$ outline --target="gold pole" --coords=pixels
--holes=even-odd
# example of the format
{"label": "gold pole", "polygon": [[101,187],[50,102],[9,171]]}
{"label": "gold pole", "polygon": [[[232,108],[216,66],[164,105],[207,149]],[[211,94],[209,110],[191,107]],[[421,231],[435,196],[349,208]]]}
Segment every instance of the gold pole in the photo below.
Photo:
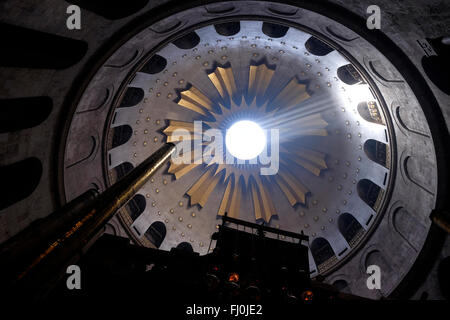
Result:
{"label": "gold pole", "polygon": [[61,274],[61,271],[77,257],[88,243],[103,227],[114,215],[116,211],[128,202],[135,194],[148,180],[169,158],[175,150],[175,145],[171,143],[167,143],[134,169],[122,179],[99,195],[85,210],[86,214],[72,225],[66,227],[59,237],[52,242],[20,273],[15,282],[20,287],[41,289],[44,287],[50,287],[51,279],[56,280],[56,276]]}

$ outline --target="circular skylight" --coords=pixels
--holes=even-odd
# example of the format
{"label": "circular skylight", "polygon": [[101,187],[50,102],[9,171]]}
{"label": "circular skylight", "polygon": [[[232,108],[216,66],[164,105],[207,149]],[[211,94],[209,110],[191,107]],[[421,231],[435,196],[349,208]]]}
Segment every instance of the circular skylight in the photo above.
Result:
{"label": "circular skylight", "polygon": [[263,151],[266,144],[266,136],[264,130],[255,122],[247,120],[243,120],[234,123],[226,132],[226,147],[230,154],[239,159],[244,160],[252,159],[258,156]]}

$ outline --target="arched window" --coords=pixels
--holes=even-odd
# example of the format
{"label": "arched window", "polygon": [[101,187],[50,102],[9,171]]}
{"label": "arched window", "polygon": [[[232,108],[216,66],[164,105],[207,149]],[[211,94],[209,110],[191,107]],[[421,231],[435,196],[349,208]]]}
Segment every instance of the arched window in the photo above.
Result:
{"label": "arched window", "polygon": [[217,33],[223,36],[232,36],[236,34],[240,31],[240,22],[238,21],[236,22],[230,22],[218,24],[215,24],[214,26]]}
{"label": "arched window", "polygon": [[357,191],[359,195],[360,198],[367,204],[376,211],[379,205],[379,200],[381,197],[382,193],[382,189],[377,185],[371,181],[367,179],[363,179],[358,182],[357,187]]}
{"label": "arched window", "polygon": [[339,216],[338,221],[338,228],[340,232],[344,237],[351,247],[353,247],[364,233],[364,230],[361,225],[350,213],[344,213]]}
{"label": "arched window", "polygon": [[195,32],[191,32],[178,39],[174,41],[173,42],[174,45],[181,49],[191,49],[198,45],[199,41],[200,43],[200,38]]}
{"label": "arched window", "polygon": [[178,244],[176,248],[181,250],[189,252],[193,252],[194,251],[192,245],[190,243],[186,242],[182,242]]}
{"label": "arched window", "polygon": [[363,79],[359,73],[352,64],[348,64],[338,68],[337,73],[338,78],[342,81],[348,85],[352,85],[362,83]]}
{"label": "arched window", "polygon": [[40,96],[36,97],[32,97],[9,99],[0,99],[0,133],[3,133],[16,131],[34,127],[46,120],[52,110],[53,102],[51,98],[46,96]]}
{"label": "arched window", "polygon": [[131,126],[127,125],[121,125],[123,126],[114,127],[113,130],[112,148],[114,148],[123,144],[127,142],[131,137],[133,133]]}
{"label": "arched window", "polygon": [[167,60],[163,57],[159,55],[155,54],[152,58],[151,57],[140,71],[146,73],[151,74],[155,74],[160,72],[163,71],[167,64]]}
{"label": "arched window", "polygon": [[368,101],[370,102],[362,102],[358,104],[357,109],[358,112],[362,118],[369,122],[375,123],[378,124],[384,124],[384,121],[378,108],[377,102],[373,101]]}
{"label": "arched window", "polygon": [[364,150],[369,159],[385,167],[387,166],[388,149],[386,144],[378,141],[377,140],[369,139],[364,144]]}
{"label": "arched window", "polygon": [[21,27],[3,23],[0,23],[0,33],[2,36],[2,42],[5,44],[0,51],[0,66],[9,67],[29,68],[60,69],[64,69],[73,66],[83,58],[87,51],[89,45],[85,41],[68,38],[52,34]]}
{"label": "arched window", "polygon": [[135,221],[145,209],[146,207],[146,200],[144,196],[140,194],[136,194],[127,204],[126,207],[133,221]]}
{"label": "arched window", "polygon": [[32,157],[12,164],[0,167],[0,175],[1,179],[0,190],[1,197],[0,198],[0,210],[4,209],[31,195],[38,185],[42,175],[42,165],[39,159]]}
{"label": "arched window", "polygon": [[141,102],[144,97],[144,90],[140,88],[129,87],[126,91],[119,107],[121,108],[126,107],[132,107],[136,105],[140,102]]}
{"label": "arched window", "polygon": [[305,43],[305,48],[306,48],[308,52],[317,56],[324,56],[333,51],[334,49],[332,48],[322,41],[315,37],[311,36]]}
{"label": "arched window", "polygon": [[151,224],[151,225],[145,233],[145,235],[149,241],[150,241],[158,248],[160,247],[166,235],[166,228],[163,222],[157,221]]}
{"label": "arched window", "polygon": [[280,38],[287,34],[289,27],[267,22],[264,22],[262,28],[263,33],[269,37],[274,38]]}
{"label": "arched window", "polygon": [[334,261],[336,258],[335,254],[331,246],[327,240],[321,237],[319,237],[312,242],[310,246],[311,253],[317,266],[319,272],[323,272],[327,270],[332,261]]}
{"label": "arched window", "polygon": [[114,168],[114,170],[117,176],[117,180],[119,180],[127,174],[134,168],[132,164],[129,162],[124,162]]}

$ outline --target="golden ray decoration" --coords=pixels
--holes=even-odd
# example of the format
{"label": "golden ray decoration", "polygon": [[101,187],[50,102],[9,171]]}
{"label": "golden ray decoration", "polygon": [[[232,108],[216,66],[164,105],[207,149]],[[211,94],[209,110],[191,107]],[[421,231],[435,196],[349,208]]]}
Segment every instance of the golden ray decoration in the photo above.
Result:
{"label": "golden ray decoration", "polygon": [[[217,163],[213,161],[202,165],[205,171],[194,183],[187,192],[190,198],[190,204],[204,207],[214,189],[220,184],[225,184],[225,189],[217,214],[222,215],[227,214],[232,217],[238,218],[242,197],[244,192],[252,198],[255,219],[269,222],[272,216],[277,214],[272,198],[274,190],[273,186],[277,186],[286,197],[291,206],[306,203],[306,198],[310,191],[289,169],[289,163],[294,163],[316,176],[320,175],[321,171],[327,169],[326,157],[325,153],[310,149],[297,143],[292,147],[280,146],[280,167],[278,173],[272,176],[260,176],[258,165]],[[266,119],[270,119],[272,128],[282,127],[283,121],[291,120],[286,115],[284,120],[275,120],[282,118],[279,113],[295,107],[301,108],[301,103],[310,98],[305,86],[295,76],[282,88],[278,94],[271,98],[267,96],[275,71],[264,64],[249,66],[249,78],[246,99],[242,95],[239,104],[237,95],[238,91],[231,66],[227,67],[218,67],[207,75],[222,99],[214,102],[193,85],[180,93],[181,99],[177,102],[180,106],[196,112],[200,115],[211,115],[213,120],[205,121],[206,125],[212,128],[225,131],[231,123],[237,120],[243,115],[249,115]],[[326,128],[328,124],[319,113],[300,117],[295,120],[296,130],[296,137],[313,135],[324,136],[328,134]],[[201,139],[200,135],[195,136],[193,123],[189,122],[170,120],[168,125],[163,131],[167,137],[167,141],[175,142],[174,132],[178,129],[185,129],[189,134],[181,137],[185,139],[196,140]],[[175,164],[171,162],[169,170],[178,179],[200,165],[195,163],[187,164]],[[220,112],[213,109],[214,104],[220,108]],[[214,150],[217,152],[225,154],[225,150]],[[191,159],[195,160],[192,153]],[[202,145],[207,146],[208,142]]]}
{"label": "golden ray decoration", "polygon": [[210,195],[221,179],[221,175],[215,175],[213,168],[209,168],[186,193],[190,196],[190,204],[193,205],[198,204],[203,207],[205,206],[206,202]]}
{"label": "golden ray decoration", "polygon": [[305,100],[309,99],[311,97],[306,90],[306,85],[299,82],[297,78],[293,77],[289,82],[281,91],[270,104],[276,106],[275,108],[282,108],[286,109],[297,105]]}
{"label": "golden ray decoration", "polygon": [[189,134],[180,136],[185,140],[201,140],[202,138],[199,134],[195,134],[194,127],[194,123],[190,122],[178,121],[174,120],[170,120],[168,125],[163,131],[163,132],[167,137],[167,142],[177,142],[179,141],[178,137],[172,135],[178,130],[185,130],[189,132]]}
{"label": "golden ray decoration", "polygon": [[243,189],[241,180],[233,175],[231,175],[228,179],[227,185],[218,211],[218,215],[225,215],[226,212],[228,216],[235,218],[239,218],[239,211]]}
{"label": "golden ray decoration", "polygon": [[224,68],[222,67],[217,67],[212,73],[208,74],[208,76],[218,91],[223,100],[230,100],[237,94],[237,90],[233,73],[231,67]]}
{"label": "golden ray decoration", "polygon": [[306,204],[306,196],[310,191],[294,176],[290,172],[285,166],[282,166],[277,174],[272,177],[283,192],[292,206],[296,205],[297,203]]}
{"label": "golden ray decoration", "polygon": [[208,116],[208,111],[212,111],[213,106],[213,102],[198,89],[192,85],[189,89],[180,92],[180,98],[178,102],[179,105],[200,114],[204,116]]}
{"label": "golden ray decoration", "polygon": [[[293,162],[301,166],[316,176],[320,175],[321,171],[328,168],[325,160],[326,154],[319,152],[299,146],[295,149],[289,150],[284,147],[280,147],[280,154],[283,154],[289,159]],[[281,157],[280,163],[287,164]]]}
{"label": "golden ray decoration", "polygon": [[200,165],[195,157],[193,152],[191,152],[190,157],[191,160],[189,164],[183,164],[185,163],[177,164],[172,161],[170,161],[168,172],[175,175],[175,178],[178,179],[180,178],[189,172],[193,169]]}
{"label": "golden ray decoration", "polygon": [[266,221],[270,221],[271,216],[276,214],[276,210],[269,192],[259,175],[254,175],[251,177],[251,181],[250,185],[253,202],[255,217],[256,220],[263,219]]}
{"label": "golden ray decoration", "polygon": [[264,99],[266,92],[275,71],[268,68],[265,64],[262,64],[258,66],[252,65],[250,66],[249,79],[247,98],[248,101],[254,101],[255,97],[259,97],[260,99]]}

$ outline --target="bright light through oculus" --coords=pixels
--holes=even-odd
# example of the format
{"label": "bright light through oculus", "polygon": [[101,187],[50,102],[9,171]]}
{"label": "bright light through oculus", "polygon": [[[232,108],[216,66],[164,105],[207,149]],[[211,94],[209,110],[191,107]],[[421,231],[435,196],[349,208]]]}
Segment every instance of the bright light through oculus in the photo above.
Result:
{"label": "bright light through oculus", "polygon": [[264,130],[259,125],[252,121],[246,120],[235,122],[228,130],[227,129],[225,143],[226,141],[226,147],[230,154],[239,159],[246,160],[255,158],[263,151],[266,144],[266,136]]}

